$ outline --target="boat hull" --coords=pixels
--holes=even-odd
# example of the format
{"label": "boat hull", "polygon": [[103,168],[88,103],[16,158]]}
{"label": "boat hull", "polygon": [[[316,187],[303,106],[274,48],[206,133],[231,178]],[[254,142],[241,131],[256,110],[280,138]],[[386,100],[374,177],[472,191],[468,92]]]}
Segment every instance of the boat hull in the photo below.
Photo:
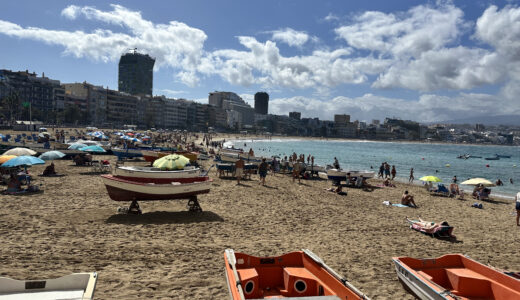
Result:
{"label": "boat hull", "polygon": [[167,183],[176,181],[181,182],[189,182],[189,179],[199,177],[200,169],[196,168],[173,171],[162,171],[158,169],[149,167],[125,166],[114,168],[112,175],[130,180],[142,182]]}
{"label": "boat hull", "polygon": [[315,254],[308,250],[293,252],[277,257],[257,257],[235,252],[231,248],[224,251],[225,272],[231,300],[246,299],[283,298],[294,299],[355,299],[369,299],[365,295],[329,267]]}
{"label": "boat hull", "polygon": [[396,257],[392,258],[399,279],[405,288],[412,293],[419,299],[520,299],[520,281],[488,266],[479,263],[461,254],[448,254],[438,258],[428,259],[416,259],[409,257]]}
{"label": "boat hull", "polygon": [[356,178],[360,176],[363,176],[363,178],[368,179],[372,178],[375,176],[375,172],[369,171],[362,171],[352,170],[346,171],[334,169],[331,169],[327,170],[327,175],[328,179],[335,181],[346,181],[347,173],[350,173],[350,176]]}
{"label": "boat hull", "polygon": [[122,178],[115,177],[111,175],[101,175],[103,182],[107,189],[110,198],[115,201],[132,201],[136,200],[141,201],[162,200],[185,199],[200,194],[209,193],[212,180],[207,177],[206,176],[204,181],[200,181],[191,183],[185,183],[175,182],[168,184],[162,184],[146,183],[135,181],[126,180]]}
{"label": "boat hull", "polygon": [[145,161],[153,163],[156,160],[167,155],[172,154],[171,152],[163,152],[147,150],[141,150],[141,153]]}

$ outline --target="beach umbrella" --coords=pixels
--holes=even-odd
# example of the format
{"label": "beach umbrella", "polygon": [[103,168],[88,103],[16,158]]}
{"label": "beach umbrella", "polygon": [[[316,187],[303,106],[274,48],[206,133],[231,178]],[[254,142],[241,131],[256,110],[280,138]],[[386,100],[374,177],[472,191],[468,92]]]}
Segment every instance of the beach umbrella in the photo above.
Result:
{"label": "beach umbrella", "polygon": [[488,180],[484,178],[471,178],[473,179],[469,179],[461,183],[461,184],[466,185],[478,185],[482,184],[483,186],[487,186],[487,187],[491,186],[495,186],[495,184]]}
{"label": "beach umbrella", "polygon": [[88,146],[82,143],[73,143],[67,148],[70,150],[77,150],[81,148],[87,147]]}
{"label": "beach umbrella", "polygon": [[153,167],[158,168],[162,170],[171,170],[182,169],[189,163],[189,159],[182,155],[175,154],[171,154],[158,159],[154,161],[153,166]]}
{"label": "beach umbrella", "polygon": [[8,161],[2,164],[1,167],[8,167],[27,166],[39,164],[43,164],[46,162],[45,161],[37,157],[24,155],[25,156],[19,156]]}
{"label": "beach umbrella", "polygon": [[102,153],[106,152],[103,148],[97,145],[93,145],[91,146],[86,146],[78,149],[78,150],[88,152]]}
{"label": "beach umbrella", "polygon": [[420,181],[431,182],[441,182],[443,181],[439,178],[435,176],[424,176],[419,179]]}
{"label": "beach umbrella", "polygon": [[4,155],[10,155],[23,156],[27,156],[25,155],[31,156],[36,154],[36,152],[28,148],[16,147],[5,152]]}
{"label": "beach umbrella", "polygon": [[8,160],[18,157],[15,155],[1,155],[0,158],[0,164],[2,164],[8,161]]}
{"label": "beach umbrella", "polygon": [[49,151],[40,155],[39,158],[46,161],[51,160],[59,159],[64,157],[65,155],[65,154],[59,151]]}

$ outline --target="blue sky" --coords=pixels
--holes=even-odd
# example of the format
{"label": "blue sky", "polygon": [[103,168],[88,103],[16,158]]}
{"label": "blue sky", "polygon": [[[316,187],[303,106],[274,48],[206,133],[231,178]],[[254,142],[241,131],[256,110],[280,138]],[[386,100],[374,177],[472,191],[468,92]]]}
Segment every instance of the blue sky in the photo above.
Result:
{"label": "blue sky", "polygon": [[5,1],[0,12],[0,68],[36,72],[65,83],[85,81],[117,90],[117,63],[121,54],[134,47],[156,58],[154,77],[154,94],[206,102],[208,93],[215,90],[234,91],[251,104],[255,91],[267,91],[270,95],[269,113],[286,114],[290,111],[300,111],[304,117],[333,118],[333,114],[342,113],[350,114],[352,119],[367,121],[392,117],[422,121],[439,121],[460,118],[520,113],[520,102],[517,97],[520,90],[520,10],[518,1],[382,1],[130,1],[107,3],[103,1],[28,1]]}

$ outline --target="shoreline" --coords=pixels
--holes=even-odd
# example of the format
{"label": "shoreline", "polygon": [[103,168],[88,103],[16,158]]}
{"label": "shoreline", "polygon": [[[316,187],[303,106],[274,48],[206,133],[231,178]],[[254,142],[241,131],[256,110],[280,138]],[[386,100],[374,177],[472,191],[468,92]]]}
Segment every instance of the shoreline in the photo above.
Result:
{"label": "shoreline", "polygon": [[264,141],[283,140],[306,141],[322,141],[345,142],[361,142],[388,143],[411,144],[420,144],[443,145],[448,145],[471,146],[492,146],[515,147],[520,147],[519,145],[488,144],[479,144],[457,143],[437,141],[433,142],[423,141],[397,140],[380,140],[362,139],[340,138],[311,137],[297,136],[270,136],[271,138],[266,137],[261,135],[254,135],[252,138],[249,134],[239,138],[237,136],[233,137],[233,134],[224,134],[227,142],[229,137],[229,141],[243,141],[247,140],[256,141]]}

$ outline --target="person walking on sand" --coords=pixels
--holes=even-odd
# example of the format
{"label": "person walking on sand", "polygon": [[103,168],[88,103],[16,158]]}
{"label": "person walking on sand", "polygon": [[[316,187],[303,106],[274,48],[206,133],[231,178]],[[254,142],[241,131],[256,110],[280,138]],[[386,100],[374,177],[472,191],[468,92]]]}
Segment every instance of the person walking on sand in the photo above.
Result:
{"label": "person walking on sand", "polygon": [[515,200],[516,216],[516,226],[520,226],[520,192],[519,192],[517,193],[516,194]]}
{"label": "person walking on sand", "polygon": [[379,168],[379,170],[378,177],[383,178],[384,174],[384,164],[383,162]]}
{"label": "person walking on sand", "polygon": [[267,173],[268,169],[268,165],[265,158],[262,158],[262,162],[260,164],[258,168],[258,172],[260,177],[260,182],[258,183],[264,186],[265,184],[265,180]]}
{"label": "person walking on sand", "polygon": [[237,181],[237,185],[240,185],[240,181],[244,173],[243,171],[244,169],[245,163],[243,159],[239,155],[239,159],[235,162],[235,174]]}
{"label": "person walking on sand", "polygon": [[414,170],[412,167],[410,170],[409,183],[413,183],[414,177]]}
{"label": "person walking on sand", "polygon": [[392,165],[391,174],[391,180],[395,180],[394,179],[396,175],[396,172],[395,165]]}

